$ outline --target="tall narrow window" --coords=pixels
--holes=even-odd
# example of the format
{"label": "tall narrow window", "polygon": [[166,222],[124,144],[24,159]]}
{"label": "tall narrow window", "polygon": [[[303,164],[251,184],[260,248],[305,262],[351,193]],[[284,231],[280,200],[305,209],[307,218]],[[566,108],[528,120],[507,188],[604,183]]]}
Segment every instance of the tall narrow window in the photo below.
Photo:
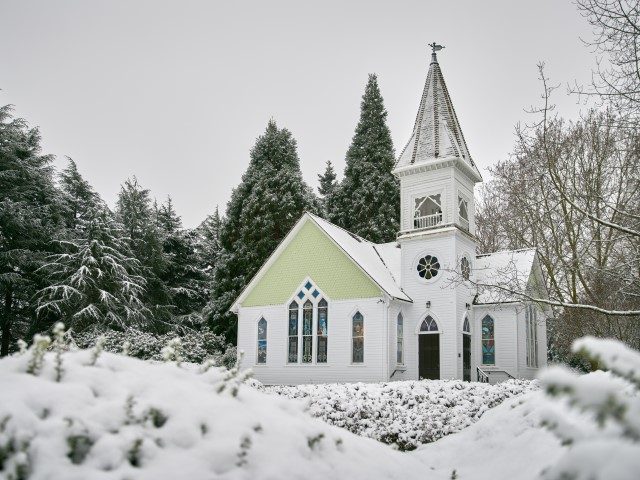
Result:
{"label": "tall narrow window", "polygon": [[302,362],[305,363],[311,363],[313,358],[313,303],[308,299],[303,306],[303,318],[302,333],[303,337]]}
{"label": "tall narrow window", "polygon": [[403,342],[404,338],[403,331],[403,316],[401,312],[397,315],[397,364],[401,365],[404,363],[403,358]]}
{"label": "tall narrow window", "polygon": [[267,321],[263,318],[261,318],[258,323],[257,348],[257,364],[265,364],[267,359]]}
{"label": "tall narrow window", "polygon": [[469,228],[468,202],[469,201],[460,196],[458,196],[458,202],[459,210],[458,214],[460,222],[458,223],[468,230]]}
{"label": "tall narrow window", "polygon": [[357,312],[352,318],[352,363],[363,363],[364,359],[364,318],[360,312]]}
{"label": "tall narrow window", "polygon": [[495,365],[495,352],[494,329],[494,321],[492,317],[487,314],[482,320],[482,363],[485,365]]}
{"label": "tall narrow window", "polygon": [[537,323],[537,311],[534,305],[527,305],[525,312],[526,345],[526,356],[527,366],[532,367],[538,367]]}
{"label": "tall narrow window", "polygon": [[288,363],[298,363],[298,357],[298,303],[293,300],[289,306],[288,338]]}
{"label": "tall narrow window", "polygon": [[317,338],[317,363],[327,363],[328,335],[328,306],[327,302],[323,297],[318,304]]}

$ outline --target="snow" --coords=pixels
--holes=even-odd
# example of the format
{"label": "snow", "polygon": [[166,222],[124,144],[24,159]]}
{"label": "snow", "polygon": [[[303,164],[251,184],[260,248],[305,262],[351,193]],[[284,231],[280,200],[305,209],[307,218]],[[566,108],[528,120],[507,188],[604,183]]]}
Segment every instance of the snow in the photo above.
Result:
{"label": "snow", "polygon": [[[478,286],[478,296],[475,303],[480,304],[487,304],[514,301],[518,301],[518,297],[508,291],[525,293],[533,266],[536,253],[536,248],[527,249],[508,251],[501,251],[488,254],[478,255],[473,269],[474,281]],[[497,285],[502,288],[490,288]]]}
{"label": "snow", "polygon": [[[237,396],[233,396],[230,387],[219,393],[226,371],[213,368],[204,373],[187,367],[181,368],[172,363],[154,363],[103,352],[94,366],[90,366],[92,351],[85,350],[63,353],[63,373],[61,382],[55,382],[54,353],[46,354],[43,369],[37,376],[25,373],[32,353],[0,359],[0,453],[8,455],[0,479],[22,470],[30,471],[29,479],[74,480],[115,479],[211,479],[345,478],[364,479],[379,478],[422,479],[422,463],[371,439],[362,438],[308,416],[299,402],[260,392],[246,385],[240,386]],[[233,385],[234,378],[225,383]]]}
{"label": "snow", "polygon": [[[586,346],[610,368],[623,372],[624,378],[612,370],[581,375],[559,368],[546,370],[540,381],[546,392],[535,388],[537,382],[507,382],[498,386],[450,381],[392,382],[386,384],[312,385],[291,388],[251,386],[243,372],[185,364],[149,362],[95,350],[44,353],[46,336],[27,352],[0,360],[0,479],[17,478],[62,480],[143,479],[278,479],[282,478],[427,479],[473,478],[479,480],[526,479],[633,480],[640,469],[640,446],[636,430],[639,417],[637,384],[632,377],[637,374],[640,355],[618,344],[605,344],[590,338],[576,345],[577,350]],[[376,430],[394,432],[399,437],[429,442],[410,452],[401,452],[374,439]],[[344,422],[344,429],[312,417],[318,413],[330,423]],[[362,437],[347,431],[357,429]],[[337,417],[329,418],[332,407]],[[614,408],[624,402],[625,409]],[[272,391],[281,388],[279,396]]]}
{"label": "snow", "polygon": [[513,380],[494,385],[453,380],[443,380],[435,381],[426,380],[422,381],[402,381],[386,383],[325,384],[261,387],[265,390],[291,398],[304,399],[310,414],[334,425],[342,427],[354,433],[390,444],[402,450],[412,450],[422,444],[435,441],[444,436],[459,431],[475,422],[490,408],[509,398],[537,388],[537,382]]}
{"label": "snow", "polygon": [[[341,228],[315,215],[307,213],[316,224],[335,241],[338,246],[354,261],[388,294],[394,298],[411,302],[411,298],[406,295],[399,286],[400,279],[399,275],[395,278],[387,264],[386,259],[397,274],[399,269],[400,255],[400,249],[394,252],[388,248],[388,244],[379,245],[368,241]],[[384,262],[378,250],[383,251],[387,254]],[[395,254],[399,258],[392,258]]]}

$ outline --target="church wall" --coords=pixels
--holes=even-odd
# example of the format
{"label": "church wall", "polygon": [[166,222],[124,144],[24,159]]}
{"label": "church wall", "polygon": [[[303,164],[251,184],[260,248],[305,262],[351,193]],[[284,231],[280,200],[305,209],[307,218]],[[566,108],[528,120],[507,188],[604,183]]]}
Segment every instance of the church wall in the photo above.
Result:
{"label": "church wall", "polygon": [[[454,235],[452,230],[441,232],[435,232],[415,238],[400,239],[402,246],[402,285],[405,292],[413,299],[414,303],[402,307],[405,313],[405,354],[407,370],[402,378],[418,379],[418,328],[423,319],[429,314],[436,320],[440,333],[440,379],[458,378],[457,356],[458,316],[456,294],[451,287],[443,270],[455,268],[456,258]],[[419,259],[428,254],[437,256],[441,266],[441,271],[433,281],[424,281],[417,274],[416,266]],[[426,307],[426,301],[431,301],[431,307]]]}
{"label": "church wall", "polygon": [[528,366],[526,360],[526,345],[527,341],[526,336],[526,325],[524,305],[518,310],[518,378],[526,378],[531,379],[535,378],[540,368],[545,367],[547,363],[546,330],[546,320],[545,313],[539,308],[537,314],[537,321],[538,359],[538,368],[533,368]]}
{"label": "church wall", "polygon": [[[247,307],[240,308],[238,322],[238,349],[245,352],[241,368],[251,368],[256,379],[266,384],[290,384],[349,382],[378,382],[387,380],[385,342],[387,338],[385,329],[388,328],[385,315],[388,302],[382,302],[380,297],[362,299],[334,301],[328,297],[328,362],[324,364],[287,364],[288,313],[287,306],[289,301],[280,305]],[[363,364],[351,364],[351,317],[359,310],[364,317],[365,327],[364,341],[365,347]],[[257,323],[263,316],[267,321],[267,364],[257,364]]]}
{"label": "church wall", "polygon": [[259,280],[242,303],[242,306],[251,307],[261,305],[279,305],[284,303],[305,278],[309,277],[330,297],[337,300],[352,298],[367,298],[381,296],[380,288],[311,220],[307,220],[282,252]]}
{"label": "church wall", "polygon": [[[518,339],[518,333],[519,315],[523,315],[522,306],[518,304],[504,304],[502,305],[486,305],[473,307],[474,321],[472,329],[478,334],[472,336],[472,359],[476,359],[472,364],[472,378],[475,379],[475,365],[486,371],[497,370],[503,370],[518,378],[518,352],[519,348]],[[481,332],[481,320],[487,313],[494,319],[494,336],[496,353],[494,366],[482,365]]]}
{"label": "church wall", "polygon": [[[466,304],[472,305],[475,294],[475,290],[470,283],[464,281],[461,275],[460,265],[461,259],[465,256],[471,261],[471,278],[473,281],[473,271],[475,260],[475,252],[476,246],[475,241],[470,238],[462,232],[457,231],[455,234],[456,239],[455,246],[455,265],[456,273],[446,275],[452,279],[452,286],[454,290],[455,298],[456,332],[456,366],[457,378],[463,378],[463,360],[462,356],[463,350],[462,328],[465,314],[469,315],[470,326],[473,326],[473,319],[471,310],[467,311]],[[472,342],[474,336],[478,336],[478,330],[471,328]],[[472,375],[472,379],[475,371],[475,365],[473,365],[473,354],[471,363]]]}

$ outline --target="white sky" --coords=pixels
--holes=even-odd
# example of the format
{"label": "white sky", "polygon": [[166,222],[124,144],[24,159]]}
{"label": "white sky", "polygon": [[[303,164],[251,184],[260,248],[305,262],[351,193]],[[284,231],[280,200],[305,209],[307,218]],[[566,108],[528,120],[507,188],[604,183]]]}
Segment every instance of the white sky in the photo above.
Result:
{"label": "white sky", "polygon": [[326,160],[332,160],[340,173],[359,114],[359,104],[369,72],[377,72],[397,154],[410,135],[428,66],[429,50],[426,45],[434,40],[446,46],[438,57],[471,153],[487,179],[486,168],[507,155],[514,144],[514,125],[529,118],[524,109],[539,102],[540,87],[535,63],[546,60],[548,77],[562,86],[555,98],[560,113],[574,117],[577,112],[576,98],[565,98],[566,83],[587,82],[595,59],[579,38],[590,39],[590,27],[568,0],[492,1],[250,1],[62,1],[0,0],[0,104],[14,103],[17,115],[40,127],[46,152],[55,154],[63,166],[65,155],[73,157],[83,175],[112,206],[122,181],[133,174],[161,201],[170,193],[186,226],[195,226],[219,204],[222,211],[248,163],[250,149],[271,118],[291,130],[297,140],[302,171],[313,188]]}

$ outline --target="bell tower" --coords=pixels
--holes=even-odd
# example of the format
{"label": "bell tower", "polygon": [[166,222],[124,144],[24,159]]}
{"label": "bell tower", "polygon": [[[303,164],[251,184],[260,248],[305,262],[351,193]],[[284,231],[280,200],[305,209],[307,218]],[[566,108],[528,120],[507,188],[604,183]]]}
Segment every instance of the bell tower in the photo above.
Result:
{"label": "bell tower", "polygon": [[[473,299],[473,290],[455,272],[468,276],[476,255],[474,207],[474,186],[483,180],[470,154],[451,100],[437,57],[437,52],[445,48],[433,42],[430,46],[433,51],[412,134],[396,163],[393,172],[400,180],[401,209],[400,230],[398,237],[402,250],[402,288],[415,302],[403,314],[413,340],[407,343],[407,355],[416,355],[416,372],[408,372],[410,377],[419,378],[438,374],[438,378],[463,378],[461,325]],[[423,338],[424,334],[439,335],[437,341],[434,337]],[[432,364],[439,361],[437,370]],[[456,274],[458,281],[450,281]]]}

